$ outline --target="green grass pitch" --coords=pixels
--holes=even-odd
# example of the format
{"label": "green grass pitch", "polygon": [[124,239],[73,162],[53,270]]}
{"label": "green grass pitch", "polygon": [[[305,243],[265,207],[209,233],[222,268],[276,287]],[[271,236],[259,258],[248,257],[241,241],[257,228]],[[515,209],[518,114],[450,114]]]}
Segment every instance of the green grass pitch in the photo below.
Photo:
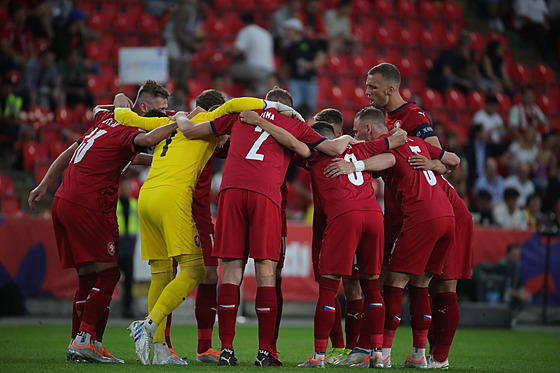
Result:
{"label": "green grass pitch", "polygon": [[[65,356],[70,327],[66,325],[0,325],[0,372],[6,373],[17,372],[111,372],[204,371],[228,370],[232,372],[240,371],[279,370],[285,372],[300,372],[306,368],[297,368],[297,364],[303,362],[313,351],[313,327],[281,327],[279,344],[280,358],[286,367],[270,368],[258,368],[253,365],[257,351],[257,330],[255,326],[238,326],[234,343],[236,355],[240,365],[236,367],[219,367],[195,362],[196,342],[196,330],[195,326],[175,325],[172,330],[174,349],[179,355],[187,357],[190,366],[143,366],[137,362],[132,341],[127,332],[125,325],[111,325],[111,320],[104,336],[104,344],[113,355],[126,360],[125,365],[104,365],[73,362],[67,362]],[[560,345],[560,333],[556,331],[530,331],[483,329],[463,329],[458,329],[450,356],[451,371],[457,372],[560,372],[560,358],[558,352]],[[403,326],[397,332],[393,349],[393,366],[403,363],[406,354],[410,353],[412,337],[410,328]],[[344,367],[326,366],[329,371],[347,371],[352,368]],[[220,347],[215,329],[214,348]]]}

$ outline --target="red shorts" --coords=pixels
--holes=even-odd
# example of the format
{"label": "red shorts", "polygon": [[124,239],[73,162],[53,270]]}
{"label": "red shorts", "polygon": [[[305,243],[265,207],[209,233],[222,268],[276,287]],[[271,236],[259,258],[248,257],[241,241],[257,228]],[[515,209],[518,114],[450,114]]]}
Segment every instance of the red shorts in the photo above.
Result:
{"label": "red shorts", "polygon": [[387,265],[388,259],[392,249],[401,229],[402,225],[402,216],[388,215],[384,215],[384,235],[385,239],[384,248],[384,254],[383,265]]}
{"label": "red shorts", "polygon": [[404,221],[401,231],[389,256],[387,263],[387,269],[393,272],[398,272],[421,275],[425,272],[430,272],[440,275],[448,252],[453,243],[455,230],[454,217],[441,217],[412,225]]}
{"label": "red shorts", "polygon": [[473,226],[472,220],[468,220],[455,225],[455,237],[454,242],[449,251],[444,265],[442,274],[434,276],[434,279],[439,280],[470,279],[471,277],[472,263],[472,248]]}
{"label": "red shorts", "polygon": [[375,275],[380,274],[382,262],[383,246],[383,214],[379,211],[351,211],[338,216],[328,223],[325,231],[321,251],[319,271],[321,275],[329,274],[338,275],[351,275],[355,255],[357,258],[357,262],[360,272]]}
{"label": "red shorts", "polygon": [[105,213],[85,208],[69,201],[55,197],[52,206],[52,214],[54,230],[60,259],[63,268],[74,268],[89,262],[117,262],[119,249],[119,236],[116,216],[110,216]]}
{"label": "red shorts", "polygon": [[215,244],[212,255],[221,258],[244,259],[248,257],[256,259],[265,259],[278,261],[280,256],[281,232],[282,228],[280,207],[272,202],[269,198],[259,193],[247,190],[230,188],[220,192],[218,204],[218,214],[216,224],[216,235]]}
{"label": "red shorts", "polygon": [[218,258],[212,256],[212,251],[214,244],[214,227],[209,208],[203,208],[193,202],[192,213],[198,232],[200,238],[205,266],[218,266]]}

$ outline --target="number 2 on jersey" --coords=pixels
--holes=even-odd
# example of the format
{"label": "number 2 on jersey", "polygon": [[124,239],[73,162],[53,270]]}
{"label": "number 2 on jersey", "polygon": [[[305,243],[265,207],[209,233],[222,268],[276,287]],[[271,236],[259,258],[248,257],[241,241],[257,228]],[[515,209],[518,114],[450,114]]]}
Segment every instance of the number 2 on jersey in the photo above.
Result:
{"label": "number 2 on jersey", "polygon": [[83,142],[80,145],[76,150],[70,162],[76,164],[80,162],[83,158],[88,150],[93,146],[96,139],[107,133],[107,130],[101,130],[97,128],[84,138]]}
{"label": "number 2 on jersey", "polygon": [[[423,172],[427,181],[430,186],[433,186],[437,184],[437,180],[434,174],[431,170],[423,170]],[[421,150],[419,146],[409,146],[409,147],[413,153],[415,153],[420,154]]]}
{"label": "number 2 on jersey", "polygon": [[262,133],[254,143],[250,150],[246,156],[245,158],[247,159],[254,160],[263,161],[265,155],[257,153],[259,149],[263,143],[270,135],[268,132],[263,132],[262,128],[261,128],[257,126],[255,129],[256,132],[262,132]]}

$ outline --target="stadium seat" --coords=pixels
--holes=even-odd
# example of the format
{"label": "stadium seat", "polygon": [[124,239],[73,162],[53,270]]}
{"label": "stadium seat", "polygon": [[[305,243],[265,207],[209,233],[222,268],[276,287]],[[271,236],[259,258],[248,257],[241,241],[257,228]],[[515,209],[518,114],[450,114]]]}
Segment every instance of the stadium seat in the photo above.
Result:
{"label": "stadium seat", "polygon": [[14,184],[12,180],[9,176],[0,174],[0,196],[8,195],[14,193],[15,187],[14,189]]}
{"label": "stadium seat", "polygon": [[455,111],[462,111],[467,109],[467,105],[465,97],[463,93],[456,89],[450,89],[445,92],[445,101],[449,110],[452,112]]}
{"label": "stadium seat", "polygon": [[139,21],[133,17],[129,17],[124,15],[120,15],[118,18],[117,16],[113,24],[116,32],[121,33],[128,32],[134,30],[137,26],[137,22]]}
{"label": "stadium seat", "polygon": [[[124,7],[125,12],[123,13],[125,16],[134,20],[138,20],[143,13],[144,15],[144,3],[135,1],[136,2],[130,2],[132,3],[126,5],[125,9]],[[120,13],[119,16],[123,16]]]}
{"label": "stadium seat", "polygon": [[400,0],[398,1],[397,2],[397,14],[402,18],[406,20],[406,19],[415,17],[416,13],[416,10],[414,2],[410,0]]}
{"label": "stadium seat", "polygon": [[354,102],[359,110],[360,109],[364,107],[365,107],[370,105],[370,101],[368,97],[365,94],[365,89],[361,87],[356,87],[354,90]]}
{"label": "stadium seat", "polygon": [[405,57],[402,57],[398,62],[394,62],[403,77],[407,78],[414,74],[415,74],[419,71],[415,69],[419,66],[418,65],[409,59]]}
{"label": "stadium seat", "polygon": [[113,23],[113,19],[109,17],[106,17],[104,13],[102,12],[95,12],[90,15],[90,16],[88,20],[88,24],[91,29],[101,31],[106,30],[111,28]]}
{"label": "stadium seat", "polygon": [[468,99],[469,105],[472,109],[475,112],[483,108],[485,104],[485,98],[480,92],[474,91],[470,91],[468,95]]}
{"label": "stadium seat", "polygon": [[388,15],[394,14],[393,2],[388,0],[378,0],[373,3],[373,10],[376,17],[384,17]]}
{"label": "stadium seat", "polygon": [[18,195],[12,194],[8,195],[2,196],[1,201],[1,208],[0,212],[3,214],[13,214],[17,213],[21,211],[21,199]]}
{"label": "stadium seat", "polygon": [[486,37],[487,42],[494,41],[500,41],[507,51],[508,48],[508,44],[507,40],[505,36],[499,33],[493,32],[491,32],[487,34]]}
{"label": "stadium seat", "polygon": [[41,143],[48,146],[50,144],[59,141],[60,136],[60,132],[58,128],[55,126],[45,126],[41,128],[40,133]]}
{"label": "stadium seat", "polygon": [[498,112],[503,116],[507,117],[511,108],[512,104],[510,97],[502,93],[498,93],[497,92],[496,97],[498,100]]}
{"label": "stadium seat", "polygon": [[358,76],[363,76],[367,70],[371,67],[370,66],[366,64],[365,59],[361,56],[356,55],[352,57],[351,56],[350,66],[353,70],[355,75]]}
{"label": "stadium seat", "polygon": [[427,0],[421,0],[418,4],[418,9],[420,14],[423,18],[429,22],[433,21],[433,20],[438,18],[441,16],[439,10],[435,4],[431,1]]}
{"label": "stadium seat", "polygon": [[46,174],[50,166],[51,162],[49,161],[40,161],[42,162],[37,162],[34,167],[34,175],[35,181],[37,184],[41,182]]}
{"label": "stadium seat", "polygon": [[356,83],[356,80],[353,75],[351,76],[343,76],[339,78],[339,83],[338,85],[342,91],[343,96],[350,98],[354,96],[355,94],[355,89],[358,87]]}
{"label": "stadium seat", "polygon": [[58,107],[55,112],[55,123],[59,126],[63,128],[69,127],[72,126],[78,122],[78,120],[73,110],[69,108],[65,107]]}
{"label": "stadium seat", "polygon": [[143,35],[147,35],[158,34],[163,31],[163,27],[158,19],[148,14],[145,14],[140,17],[138,24],[138,28]]}
{"label": "stadium seat", "polygon": [[403,99],[408,102],[410,101],[413,95],[412,91],[408,88],[401,88],[400,92]]}
{"label": "stadium seat", "polygon": [[334,74],[343,74],[344,72],[348,72],[348,65],[345,56],[339,55],[330,55],[328,58],[328,70],[330,71]]}
{"label": "stadium seat", "polygon": [[417,45],[420,35],[411,31],[410,29],[404,28],[399,28],[397,32],[398,38],[398,40],[400,44],[402,49],[406,50]]}
{"label": "stadium seat", "polygon": [[513,79],[518,86],[522,86],[528,84],[532,82],[532,74],[531,70],[527,65],[520,63],[515,63],[513,67],[513,71],[511,73]]}
{"label": "stadium seat", "polygon": [[559,111],[558,106],[558,102],[554,102],[550,100],[548,96],[544,95],[537,95],[536,100],[537,105],[538,105],[546,116],[549,116]]}
{"label": "stadium seat", "polygon": [[459,21],[463,19],[463,16],[462,11],[458,4],[454,2],[450,1],[444,1],[442,5],[442,13],[445,18],[450,22],[455,22]]}
{"label": "stadium seat", "polygon": [[554,70],[548,65],[543,63],[537,63],[534,68],[534,76],[536,80],[541,87],[545,87],[551,84],[556,83],[556,78]]}
{"label": "stadium seat", "polygon": [[48,153],[47,148],[43,145],[33,141],[29,141],[24,144],[23,149],[24,169],[30,172],[34,171],[35,163],[48,160]]}
{"label": "stadium seat", "polygon": [[370,10],[370,2],[367,0],[353,0],[352,3],[352,7],[353,11],[357,14],[365,14],[369,12]]}
{"label": "stadium seat", "polygon": [[57,141],[47,144],[48,148],[48,152],[51,159],[56,159],[62,152],[68,148],[68,146],[59,141]]}
{"label": "stadium seat", "polygon": [[474,31],[471,31],[471,35],[472,43],[471,47],[474,51],[477,57],[477,58],[481,57],[484,52],[485,52],[486,46],[486,41],[484,37],[479,33]]}
{"label": "stadium seat", "polygon": [[109,80],[102,76],[98,76],[92,75],[88,80],[88,87],[91,94],[96,95],[103,93],[105,93],[109,88]]}
{"label": "stadium seat", "polygon": [[344,97],[342,89],[339,87],[335,86],[331,88],[330,93],[331,93],[330,98],[331,102],[334,107],[338,107],[342,106],[347,98]]}
{"label": "stadium seat", "polygon": [[104,61],[112,57],[111,53],[114,51],[105,45],[101,43],[95,42],[87,42],[85,46],[87,58],[93,61]]}
{"label": "stadium seat", "polygon": [[426,109],[431,110],[438,109],[436,108],[440,108],[444,107],[443,100],[441,93],[433,89],[429,88],[423,92],[421,93]]}

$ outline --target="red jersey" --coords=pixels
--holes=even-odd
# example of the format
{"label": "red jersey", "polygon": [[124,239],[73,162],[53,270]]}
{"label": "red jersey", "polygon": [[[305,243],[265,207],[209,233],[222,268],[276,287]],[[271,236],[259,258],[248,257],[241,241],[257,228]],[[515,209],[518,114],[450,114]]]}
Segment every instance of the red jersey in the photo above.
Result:
{"label": "red jersey", "polygon": [[[324,175],[324,170],[326,166],[332,162],[332,157],[318,153],[309,160],[311,176],[314,183],[314,193],[317,193],[321,202],[328,221],[329,221],[342,214],[351,211],[369,211],[373,210],[381,212],[381,208],[375,197],[371,174],[367,172],[357,172],[347,175],[341,175],[335,178],[331,178]],[[389,146],[386,137],[379,140],[363,142],[348,147],[344,153],[339,156],[350,162],[371,157],[387,150]]]}
{"label": "red jersey", "polygon": [[[277,205],[281,207],[282,198],[280,189],[285,177],[292,153],[277,142],[268,133],[257,127],[246,124],[239,120],[239,114],[231,114],[215,119],[212,123],[214,134],[219,135],[231,132],[230,148],[223,173],[220,191],[230,188],[244,189],[262,194],[270,199]],[[265,110],[255,110],[263,118],[288,131],[299,140],[313,147],[317,146],[326,139],[318,134],[305,123],[280,114],[275,109]]]}
{"label": "red jersey", "polygon": [[209,212],[210,204],[211,204],[210,195],[212,176],[212,172],[217,152],[216,150],[211,157],[207,162],[198,179],[193,195],[193,204],[195,204],[203,210]]}
{"label": "red jersey", "polygon": [[409,136],[414,136],[423,139],[436,135],[433,130],[431,120],[425,111],[412,102],[409,102],[404,104],[396,110],[387,113],[387,127],[389,131],[395,128],[401,128],[406,131]]}
{"label": "red jersey", "polygon": [[78,141],[79,145],[72,158],[64,175],[63,181],[55,196],[93,210],[109,212],[116,210],[117,197],[121,174],[125,171],[139,150],[134,144],[134,138],[145,130],[134,127],[123,126],[114,120],[112,111],[99,111],[95,117],[94,124]]}
{"label": "red jersey", "polygon": [[440,217],[454,216],[452,207],[442,188],[437,185],[438,179],[433,172],[413,169],[408,162],[408,158],[416,153],[423,155],[430,159],[441,158],[444,152],[442,149],[435,147],[416,137],[408,137],[405,144],[389,151],[395,155],[396,164],[389,169],[380,172],[386,184],[386,190],[389,189],[400,203],[403,219],[412,219],[410,225]]}
{"label": "red jersey", "polygon": [[441,175],[438,178],[440,184],[447,196],[453,208],[456,224],[458,226],[464,223],[468,222],[472,223],[472,216],[466,205],[464,201],[458,194],[453,186]]}

